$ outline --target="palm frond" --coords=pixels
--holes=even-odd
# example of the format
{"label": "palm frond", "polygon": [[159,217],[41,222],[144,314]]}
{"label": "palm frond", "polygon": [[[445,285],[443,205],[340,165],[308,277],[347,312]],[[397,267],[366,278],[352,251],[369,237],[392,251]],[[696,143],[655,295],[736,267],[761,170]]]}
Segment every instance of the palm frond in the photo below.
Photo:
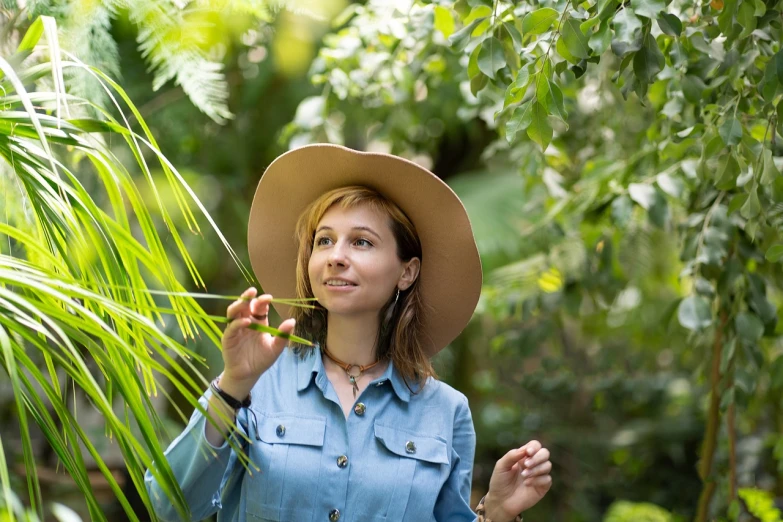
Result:
{"label": "palm frond", "polygon": [[[166,322],[175,322],[186,342],[198,338],[218,348],[220,342],[219,320],[205,313],[196,300],[177,279],[175,269],[135,179],[105,143],[104,134],[122,137],[155,197],[154,203],[194,283],[204,286],[175,224],[158,193],[158,184],[146,159],[150,152],[164,174],[189,229],[198,234],[198,223],[190,205],[194,203],[212,226],[245,276],[250,277],[198,198],[159,149],[151,133],[127,95],[108,75],[59,49],[52,18],[38,19],[20,45],[19,54],[29,53],[44,34],[49,45],[35,48],[48,52],[53,91],[27,92],[25,79],[42,77],[42,64],[15,66],[0,57],[0,150],[6,203],[0,226],[0,364],[10,379],[21,432],[30,503],[34,512],[43,518],[42,499],[29,432],[30,426],[36,424],[85,497],[91,519],[106,520],[88,479],[83,450],[93,459],[131,520],[138,520],[108,466],[65,402],[63,373],[105,418],[107,432],[122,451],[130,476],[148,509],[150,505],[143,483],[143,471],[156,460],[155,476],[185,519],[187,507],[161,448],[163,426],[150,400],[165,385],[170,385],[196,408],[206,381],[202,375],[204,361],[192,348],[171,338]],[[116,108],[111,112],[85,98],[65,93],[66,70],[79,70],[93,78]],[[6,461],[0,461],[0,485],[5,505],[12,501]],[[85,106],[101,114],[101,118],[68,118],[68,106]],[[98,205],[85,186],[87,177],[104,192],[108,208]],[[129,125],[126,110],[133,114],[142,131],[136,134]],[[114,413],[115,398],[124,405],[124,416]]]}

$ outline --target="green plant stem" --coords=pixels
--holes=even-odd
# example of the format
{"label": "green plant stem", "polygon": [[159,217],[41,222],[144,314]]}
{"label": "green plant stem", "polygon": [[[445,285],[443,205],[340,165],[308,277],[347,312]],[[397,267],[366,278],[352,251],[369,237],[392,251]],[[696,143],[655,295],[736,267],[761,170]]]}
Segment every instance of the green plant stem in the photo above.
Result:
{"label": "green plant stem", "polygon": [[695,522],[707,522],[708,511],[710,502],[715,490],[715,482],[711,477],[713,459],[716,447],[720,417],[720,362],[723,340],[723,332],[729,316],[725,312],[721,312],[721,320],[716,329],[713,345],[712,362],[710,379],[711,389],[711,394],[707,420],[707,425],[703,442],[698,471],[703,483],[703,488],[699,498]]}

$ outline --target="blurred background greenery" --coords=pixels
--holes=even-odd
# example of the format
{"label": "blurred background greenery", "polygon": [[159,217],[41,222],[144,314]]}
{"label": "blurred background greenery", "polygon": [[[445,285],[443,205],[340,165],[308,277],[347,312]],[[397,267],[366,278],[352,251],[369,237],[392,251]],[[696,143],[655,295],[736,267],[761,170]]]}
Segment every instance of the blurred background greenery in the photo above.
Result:
{"label": "blurred background greenery", "polygon": [[[252,193],[267,164],[286,149],[309,142],[328,141],[364,150],[391,151],[430,167],[459,194],[470,214],[484,267],[485,285],[479,308],[466,331],[434,360],[440,377],[469,396],[478,438],[474,477],[474,503],[484,494],[495,460],[514,445],[536,437],[552,450],[554,488],[526,519],[560,521],[781,520],[774,503],[783,500],[783,345],[781,341],[783,182],[780,175],[783,68],[780,2],[757,0],[749,16],[740,2],[647,1],[523,4],[495,1],[215,1],[26,1],[5,0],[0,12],[2,54],[8,57],[37,15],[55,17],[62,47],[117,79],[132,99],[162,151],[191,186],[246,266],[246,225]],[[210,227],[182,238],[205,284],[194,285],[156,207],[150,207],[178,279],[189,290],[238,295],[249,283]],[[32,427],[42,482],[52,488],[48,500],[60,500],[86,517],[78,490],[56,468],[58,459]],[[24,488],[12,389],[0,382],[0,434],[21,492]],[[133,501],[133,485],[125,472],[122,454],[105,438],[102,417],[85,415],[83,424]],[[571,21],[599,18],[606,8],[612,12],[592,34],[588,56],[575,56],[566,29]],[[220,352],[209,337],[187,342],[172,324],[165,331],[205,358],[208,377],[221,370]],[[107,94],[85,74],[66,75],[69,92],[109,106]],[[173,393],[173,400],[156,403],[172,437],[190,403]],[[109,489],[101,497],[110,521],[127,517]],[[176,224],[185,227],[185,216],[176,210],[175,191],[160,192]],[[108,145],[131,170],[137,161],[109,136]],[[543,4],[568,15],[554,33]],[[523,114],[532,95],[546,111],[542,119]],[[549,22],[542,30],[525,25],[531,12]],[[222,316],[224,303],[204,301],[205,312]],[[667,61],[656,69],[635,56],[656,60],[659,46]],[[550,56],[544,36],[564,39]],[[546,62],[555,72],[544,82],[537,64]],[[734,10],[726,27],[716,25],[729,6]],[[606,23],[612,50],[599,42]],[[97,188],[90,194],[102,205],[108,197]],[[147,520],[143,505],[135,503],[138,519]],[[96,473],[93,487],[106,488]]]}

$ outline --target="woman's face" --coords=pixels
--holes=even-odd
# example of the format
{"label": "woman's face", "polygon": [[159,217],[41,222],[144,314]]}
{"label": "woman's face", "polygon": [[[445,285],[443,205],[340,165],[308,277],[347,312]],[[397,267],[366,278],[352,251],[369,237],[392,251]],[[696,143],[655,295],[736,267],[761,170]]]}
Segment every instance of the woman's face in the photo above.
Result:
{"label": "woman's face", "polygon": [[388,216],[366,205],[359,205],[351,208],[333,207],[326,212],[316,228],[313,249],[308,268],[314,298],[332,314],[347,315],[363,315],[369,312],[378,313],[398,289],[405,290],[414,282],[419,270],[420,262],[417,257],[404,263],[397,255],[397,244],[391,229]]}

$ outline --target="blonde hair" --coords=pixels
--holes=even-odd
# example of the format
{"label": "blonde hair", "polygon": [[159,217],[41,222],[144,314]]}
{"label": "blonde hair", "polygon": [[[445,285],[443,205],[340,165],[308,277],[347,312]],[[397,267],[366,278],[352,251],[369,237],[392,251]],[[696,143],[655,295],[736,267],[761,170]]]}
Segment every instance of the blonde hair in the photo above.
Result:
{"label": "blonde hair", "polygon": [[[421,245],[413,223],[398,206],[373,189],[361,186],[348,186],[329,191],[310,204],[300,216],[297,222],[295,236],[298,246],[298,254],[296,272],[296,293],[298,298],[312,298],[313,294],[308,269],[317,226],[328,210],[337,205],[344,209],[365,205],[388,216],[390,226],[397,245],[397,255],[403,263],[415,257],[422,258]],[[427,378],[436,375],[420,341],[424,336],[422,320],[424,307],[417,279],[407,290],[401,291],[396,304],[394,294],[380,312],[380,326],[376,343],[376,353],[379,360],[389,359],[411,389],[411,382],[422,386]],[[317,305],[315,309],[295,307],[293,314],[298,335],[307,336],[322,345],[326,341],[327,323],[327,309]],[[296,344],[295,351],[302,356],[308,355],[313,348]]]}

